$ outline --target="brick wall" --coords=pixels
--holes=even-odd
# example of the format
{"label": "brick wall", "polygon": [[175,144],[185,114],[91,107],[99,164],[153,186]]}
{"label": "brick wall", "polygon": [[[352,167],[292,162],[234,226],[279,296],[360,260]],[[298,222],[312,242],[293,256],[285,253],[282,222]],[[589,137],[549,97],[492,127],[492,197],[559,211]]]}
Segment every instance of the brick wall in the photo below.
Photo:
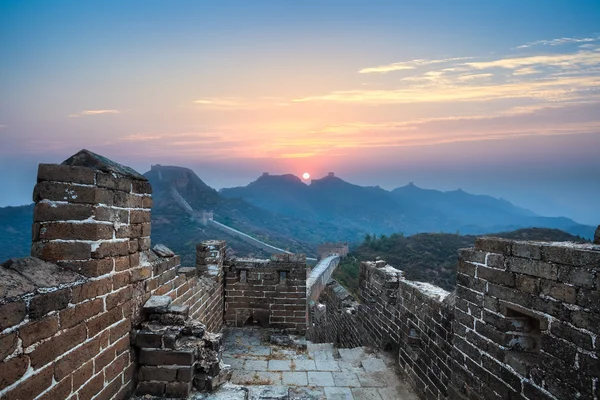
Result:
{"label": "brick wall", "polygon": [[134,384],[135,358],[128,341],[135,308],[135,298],[143,285],[141,281],[147,275],[147,268],[140,265],[140,252],[150,248],[150,227],[151,187],[142,175],[89,152],[82,151],[60,165],[40,164],[34,196],[36,203],[34,214],[32,254],[35,258],[8,261],[0,270],[3,277],[0,289],[2,296],[0,307],[0,395],[1,399],[66,398],[88,399],[97,395],[99,399],[126,398]]}
{"label": "brick wall", "polygon": [[330,280],[320,295],[318,303],[312,302],[309,306],[309,321],[307,333],[307,339],[315,343],[334,343],[337,347],[346,348],[351,348],[363,346],[369,344],[369,338],[362,326],[357,319],[358,303],[348,291],[334,280]]}
{"label": "brick wall", "polygon": [[359,308],[358,318],[376,345],[382,347],[399,351],[399,364],[406,373],[412,385],[422,398],[444,398],[447,394],[447,387],[451,376],[450,363],[453,312],[452,295],[442,289],[430,284],[405,280],[401,271],[387,265],[382,261],[361,263],[359,279],[360,299],[362,304]]}
{"label": "brick wall", "polygon": [[34,196],[35,202],[32,253],[33,257],[5,262],[0,269],[0,399],[92,399],[128,398],[136,384],[137,355],[130,343],[131,330],[146,318],[141,306],[153,295],[168,295],[175,305],[187,306],[191,315],[215,331],[221,330],[223,318],[223,273],[219,279],[199,267],[180,267],[180,258],[165,248],[150,250],[150,226],[151,188],[145,178],[132,170],[93,153],[82,151],[60,165],[40,165]]}
{"label": "brick wall", "polygon": [[490,238],[479,238],[474,249],[462,250],[459,255],[454,333],[452,390],[456,398],[520,398],[537,399],[600,398],[599,387],[600,367],[597,338],[600,331],[600,246],[552,243],[519,242]]}
{"label": "brick wall", "polygon": [[231,326],[243,326],[247,324],[257,324],[277,328],[282,328],[292,332],[304,333],[306,329],[306,260],[304,255],[277,254],[270,260],[246,259],[235,259],[228,261],[224,268],[226,281],[225,288],[225,322]]}

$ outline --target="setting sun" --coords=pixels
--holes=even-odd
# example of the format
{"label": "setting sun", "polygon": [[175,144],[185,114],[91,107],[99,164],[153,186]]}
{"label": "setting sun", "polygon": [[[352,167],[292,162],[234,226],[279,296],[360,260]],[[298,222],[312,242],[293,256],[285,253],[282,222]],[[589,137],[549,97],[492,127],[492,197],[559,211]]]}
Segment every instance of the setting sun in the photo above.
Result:
{"label": "setting sun", "polygon": [[308,180],[310,178],[310,174],[307,172],[306,172],[302,175],[303,179]]}

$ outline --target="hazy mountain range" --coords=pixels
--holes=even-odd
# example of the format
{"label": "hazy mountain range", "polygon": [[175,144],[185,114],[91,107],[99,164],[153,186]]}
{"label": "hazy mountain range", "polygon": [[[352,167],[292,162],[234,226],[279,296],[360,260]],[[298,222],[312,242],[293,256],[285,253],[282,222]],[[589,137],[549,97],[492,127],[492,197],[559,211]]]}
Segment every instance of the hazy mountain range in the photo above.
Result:
{"label": "hazy mountain range", "polygon": [[[315,256],[317,244],[326,241],[347,241],[358,244],[368,234],[382,234],[401,233],[409,235],[421,232],[445,232],[467,234],[480,234],[532,227],[556,228],[590,239],[596,227],[579,224],[568,218],[543,217],[503,200],[487,196],[473,195],[460,190],[445,192],[423,189],[411,184],[389,191],[376,187],[365,187],[352,184],[334,176],[314,180],[308,185],[293,175],[264,175],[246,186],[217,191],[208,186],[190,169],[180,167],[154,166],[145,175],[153,186],[152,238],[154,243],[165,243],[184,257],[184,263],[193,265],[196,243],[206,239],[225,239],[237,254],[263,256],[268,253],[226,233],[210,224],[203,225],[197,215],[203,211],[212,211],[216,220],[275,246]],[[30,234],[33,206],[0,208],[0,259],[28,255],[30,246]]]}
{"label": "hazy mountain range", "polygon": [[349,183],[331,174],[321,179],[313,179],[308,186],[293,175],[263,175],[247,186],[220,190],[220,194],[228,198],[238,198],[260,207],[286,215],[317,221],[326,221],[351,229],[378,234],[403,233],[407,235],[423,232],[459,232],[463,234],[480,234],[532,227],[555,228],[591,239],[595,228],[577,223],[569,218],[540,216],[529,210],[517,206],[505,200],[483,195],[473,195],[460,190],[445,192],[420,188],[412,184],[387,191],[378,187],[364,187]]}

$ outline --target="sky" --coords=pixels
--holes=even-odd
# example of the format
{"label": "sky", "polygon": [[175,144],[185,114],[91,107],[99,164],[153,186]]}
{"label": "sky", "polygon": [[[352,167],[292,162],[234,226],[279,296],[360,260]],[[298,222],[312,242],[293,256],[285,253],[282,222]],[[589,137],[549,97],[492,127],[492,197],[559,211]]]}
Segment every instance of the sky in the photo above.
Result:
{"label": "sky", "polygon": [[566,216],[593,226],[600,221],[600,0],[408,1],[307,0],[141,1],[0,1],[0,206],[30,203],[38,163],[59,163],[84,147],[145,173],[154,164],[188,166],[207,183],[216,188],[245,185],[263,173],[323,176],[331,171],[349,182],[392,189],[413,182],[418,186],[442,190],[458,189],[501,197],[546,216]]}

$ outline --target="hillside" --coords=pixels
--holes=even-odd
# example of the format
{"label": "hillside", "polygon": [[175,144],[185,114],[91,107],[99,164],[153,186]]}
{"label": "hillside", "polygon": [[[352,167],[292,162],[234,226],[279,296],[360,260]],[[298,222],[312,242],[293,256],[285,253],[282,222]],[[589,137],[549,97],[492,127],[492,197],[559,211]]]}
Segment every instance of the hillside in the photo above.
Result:
{"label": "hillside", "polygon": [[[399,234],[374,238],[367,236],[362,243],[351,251],[347,258],[342,261],[332,276],[351,291],[356,292],[358,285],[358,274],[360,262],[374,260],[379,257],[391,265],[405,272],[407,279],[428,282],[449,290],[454,290],[456,276],[457,254],[458,249],[472,247],[477,236],[450,234],[419,234],[405,237]],[[585,242],[583,238],[555,229],[530,228],[508,232],[502,232],[488,235],[511,239],[524,240]]]}
{"label": "hillside", "polygon": [[358,233],[389,234],[400,232],[406,235],[427,232],[456,232],[475,235],[533,227],[555,228],[588,238],[593,236],[595,227],[579,224],[569,218],[544,217],[506,201],[489,196],[471,194],[459,189],[446,192],[421,188],[411,184],[388,191],[378,187],[354,185],[331,174],[321,179],[313,179],[309,186],[293,175],[264,175],[246,186],[220,190],[223,197],[242,199],[256,206],[290,216],[317,221],[325,221]]}

